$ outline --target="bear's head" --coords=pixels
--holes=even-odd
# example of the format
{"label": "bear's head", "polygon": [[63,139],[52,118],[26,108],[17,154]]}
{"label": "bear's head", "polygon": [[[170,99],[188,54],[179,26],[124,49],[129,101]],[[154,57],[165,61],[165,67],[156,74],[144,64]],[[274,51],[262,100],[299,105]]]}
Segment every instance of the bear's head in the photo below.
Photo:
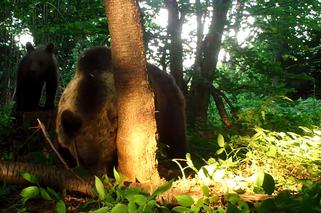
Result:
{"label": "bear's head", "polygon": [[51,69],[57,69],[57,64],[56,59],[54,55],[54,45],[51,43],[49,44],[45,47],[34,48],[30,42],[29,41],[26,45],[27,52],[26,59],[27,57],[28,68],[29,66],[28,74],[33,76],[46,75],[47,71]]}

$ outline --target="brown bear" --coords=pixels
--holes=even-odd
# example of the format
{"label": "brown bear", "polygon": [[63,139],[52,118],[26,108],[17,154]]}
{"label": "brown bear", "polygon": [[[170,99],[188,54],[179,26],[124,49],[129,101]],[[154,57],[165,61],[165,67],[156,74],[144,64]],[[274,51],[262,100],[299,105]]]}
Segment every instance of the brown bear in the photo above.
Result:
{"label": "brown bear", "polygon": [[46,96],[45,109],[49,110],[54,109],[54,105],[58,79],[58,72],[57,61],[54,54],[54,44],[49,44],[45,47],[40,47],[35,49],[29,41],[26,45],[27,53],[22,59],[19,63],[17,72],[16,105],[16,111],[36,111],[39,107],[39,103],[42,91],[44,84],[46,84]]}
{"label": "brown bear", "polygon": [[[115,142],[117,130],[116,92],[114,82],[114,75],[112,70],[111,53],[110,49],[103,47],[96,47],[86,51],[80,58],[78,62],[75,75],[64,91],[60,100],[57,114],[56,129],[59,144],[68,149],[75,159],[82,165],[91,170],[96,171],[102,169],[110,169],[114,161],[116,154],[116,146]],[[150,82],[155,94],[156,119],[158,134],[158,141],[167,145],[169,157],[185,157],[186,152],[185,107],[184,96],[176,84],[174,79],[165,72],[152,65],[148,65],[148,74]]]}

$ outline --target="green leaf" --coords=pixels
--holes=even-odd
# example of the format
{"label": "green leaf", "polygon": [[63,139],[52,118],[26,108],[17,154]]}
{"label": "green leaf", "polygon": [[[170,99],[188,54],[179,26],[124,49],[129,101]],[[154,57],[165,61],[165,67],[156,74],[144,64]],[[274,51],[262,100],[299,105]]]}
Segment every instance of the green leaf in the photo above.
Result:
{"label": "green leaf", "polygon": [[217,150],[216,153],[218,155],[222,153],[224,153],[222,152],[226,149],[225,148],[221,148]]}
{"label": "green leaf", "polygon": [[197,172],[197,170],[194,165],[191,159],[190,153],[187,153],[186,156],[186,162],[188,166],[196,172]]}
{"label": "green leaf", "polygon": [[47,187],[47,191],[49,194],[49,196],[50,194],[52,198],[53,196],[56,201],[60,200],[60,197],[58,193],[51,188],[49,187]]}
{"label": "green leaf", "polygon": [[161,206],[158,208],[158,212],[161,213],[168,213],[171,211],[165,206]]}
{"label": "green leaf", "polygon": [[96,210],[92,211],[88,211],[91,213],[109,213],[110,211],[110,207],[103,207]]}
{"label": "green leaf", "polygon": [[128,205],[128,211],[129,213],[133,213],[137,212],[137,208],[135,203],[133,202],[129,202]]}
{"label": "green leaf", "polygon": [[217,142],[219,146],[219,147],[223,148],[225,146],[224,137],[220,134],[218,134],[217,141]]}
{"label": "green leaf", "polygon": [[157,204],[158,203],[154,200],[149,200],[145,206],[144,211],[145,212],[155,212],[153,210],[154,208]]}
{"label": "green leaf", "polygon": [[273,146],[271,146],[268,151],[267,153],[266,151],[266,155],[270,157],[276,157],[277,155],[277,148]]}
{"label": "green leaf", "polygon": [[198,212],[196,213],[200,212],[200,208],[202,208],[198,206],[195,206],[191,207],[191,208],[189,212]]}
{"label": "green leaf", "polygon": [[37,197],[39,194],[39,187],[35,186],[31,186],[26,188],[24,188],[21,192],[20,194],[24,199],[23,198],[24,202],[25,202],[30,199]]}
{"label": "green leaf", "polygon": [[149,200],[147,204],[148,205],[156,206],[157,203],[156,200]]}
{"label": "green leaf", "polygon": [[203,198],[201,198],[197,200],[194,204],[194,206],[201,207],[204,205],[204,201]]}
{"label": "green leaf", "polygon": [[133,201],[140,206],[145,205],[147,201],[148,200],[146,196],[138,194],[139,195],[134,195],[133,197]]}
{"label": "green leaf", "polygon": [[214,203],[216,203],[219,199],[219,197],[217,196],[212,196],[210,197],[209,198],[209,202],[213,204]]}
{"label": "green leaf", "polygon": [[240,198],[238,194],[228,194],[227,193],[226,198],[228,201],[229,202],[234,205],[236,205],[240,200]]}
{"label": "green leaf", "polygon": [[66,213],[66,208],[65,204],[63,200],[59,200],[56,204],[56,211],[59,213]]}
{"label": "green leaf", "polygon": [[264,177],[264,173],[263,172],[259,172],[256,174],[256,178],[254,182],[255,186],[260,187],[263,185]]}
{"label": "green leaf", "polygon": [[119,184],[121,182],[121,178],[120,175],[115,168],[114,166],[113,173],[117,184]]}
{"label": "green leaf", "polygon": [[177,195],[179,196],[175,196],[176,200],[177,200],[179,205],[186,207],[191,207],[189,206],[193,205],[194,202],[193,198],[187,195]]}
{"label": "green leaf", "polygon": [[275,189],[275,182],[272,176],[266,173],[260,172],[258,172],[257,175],[255,182],[255,185],[258,187],[262,187],[266,194],[272,194]]}
{"label": "green leaf", "polygon": [[39,190],[40,188],[40,194],[43,199],[48,200],[53,200],[48,193],[44,188],[40,187]]}
{"label": "green leaf", "polygon": [[105,189],[103,184],[101,180],[96,176],[95,177],[95,188],[98,194],[99,201],[100,200],[104,200],[106,197]]}
{"label": "green leaf", "polygon": [[216,211],[218,212],[216,213],[225,213],[226,212],[222,207],[218,207]]}
{"label": "green leaf", "polygon": [[201,188],[202,190],[203,196],[204,196],[208,197],[209,195],[209,189],[207,185],[202,184]]}
{"label": "green leaf", "polygon": [[177,206],[173,208],[172,211],[180,213],[184,213],[191,212],[189,210],[191,209],[181,206]]}
{"label": "green leaf", "polygon": [[174,180],[171,180],[167,182],[159,187],[152,193],[152,197],[155,197],[169,190],[171,187]]}
{"label": "green leaf", "polygon": [[111,211],[111,213],[127,213],[128,209],[128,207],[126,205],[122,204],[118,203],[120,204],[118,204],[114,207],[113,208]]}
{"label": "green leaf", "polygon": [[228,203],[227,207],[227,211],[225,212],[230,213],[240,213],[240,210],[234,205],[230,203]]}
{"label": "green leaf", "polygon": [[262,187],[266,193],[270,195],[274,192],[275,188],[275,182],[273,178],[270,174],[264,173],[264,180],[262,186]]}
{"label": "green leaf", "polygon": [[242,213],[245,212],[247,213],[250,212],[249,206],[248,205],[245,201],[241,200],[238,202],[238,208],[242,210],[241,211]]}
{"label": "green leaf", "polygon": [[29,174],[31,173],[25,172],[21,172],[20,175],[26,180],[34,184],[37,184],[38,182],[38,180],[36,176]]}

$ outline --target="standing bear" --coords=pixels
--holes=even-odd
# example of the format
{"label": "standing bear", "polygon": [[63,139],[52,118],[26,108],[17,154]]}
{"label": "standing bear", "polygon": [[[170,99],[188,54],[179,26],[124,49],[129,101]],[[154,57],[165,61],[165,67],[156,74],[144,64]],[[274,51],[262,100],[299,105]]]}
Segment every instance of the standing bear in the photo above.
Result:
{"label": "standing bear", "polygon": [[[86,51],[80,58],[78,62],[75,75],[65,89],[60,100],[57,114],[56,129],[59,144],[63,147],[68,149],[77,162],[89,169],[95,171],[112,168],[116,154],[117,114],[116,101],[117,97],[114,82],[114,76],[112,68],[111,53],[110,49],[103,47],[96,47]],[[185,113],[185,101],[182,93],[172,77],[165,72],[152,65],[147,65],[148,76],[155,95],[156,117],[158,136],[158,142],[165,144],[167,148],[166,151],[169,157],[173,158],[177,157],[184,158],[187,150],[186,140]]]}
{"label": "standing bear", "polygon": [[54,44],[49,44],[45,47],[40,47],[35,49],[29,41],[26,45],[27,53],[22,59],[18,65],[17,78],[16,101],[16,111],[35,111],[39,109],[39,103],[42,91],[45,83],[46,87],[46,96],[45,109],[49,110],[54,109],[54,105],[58,79],[58,71],[57,62],[54,53]]}

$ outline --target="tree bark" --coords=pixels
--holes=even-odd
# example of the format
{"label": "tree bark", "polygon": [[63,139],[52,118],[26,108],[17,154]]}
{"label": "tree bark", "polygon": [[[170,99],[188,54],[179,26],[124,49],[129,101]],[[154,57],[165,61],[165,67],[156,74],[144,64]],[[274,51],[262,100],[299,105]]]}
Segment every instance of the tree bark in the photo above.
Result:
{"label": "tree bark", "polygon": [[185,16],[182,12],[180,18],[179,15],[179,10],[178,5],[176,0],[165,0],[165,4],[168,11],[168,22],[167,31],[171,41],[169,45],[170,49],[170,72],[171,74],[174,78],[177,84],[184,94],[186,94],[186,87],[183,78],[183,49],[181,36],[182,30],[182,24]]}
{"label": "tree bark", "polygon": [[115,70],[115,82],[118,98],[117,102],[118,108],[118,124],[117,137],[116,141],[119,167],[120,172],[127,177],[129,181],[150,182],[159,181],[159,175],[157,170],[156,151],[156,142],[155,135],[156,131],[155,112],[154,95],[148,81],[146,66],[146,62],[141,21],[137,4],[135,0],[105,0],[105,9],[108,21],[111,40],[111,44],[113,67]]}
{"label": "tree bark", "polygon": [[65,189],[69,191],[77,191],[93,197],[95,195],[92,193],[93,181],[93,177],[90,177],[91,180],[81,180],[70,171],[65,169],[59,169],[55,167],[46,165],[40,165],[27,163],[17,162],[8,162],[0,160],[0,180],[8,184],[30,185],[32,184],[22,178],[21,173],[23,172],[27,172],[37,177],[38,181],[41,186],[48,186],[53,187],[59,190]]}
{"label": "tree bark", "polygon": [[222,121],[225,126],[229,128],[230,127],[232,126],[232,122],[231,124],[229,117],[228,119],[228,114],[225,108],[223,100],[220,93],[217,89],[213,87],[211,93],[214,101],[217,108]]}
{"label": "tree bark", "polygon": [[213,80],[213,75],[215,71],[218,60],[218,55],[220,50],[222,37],[226,21],[226,17],[230,2],[230,0],[213,0],[213,14],[210,26],[209,32],[202,43],[201,51],[200,56],[200,73],[195,73],[192,80],[191,89],[189,97],[190,98],[189,105],[190,109],[188,110],[189,114],[189,122],[192,127],[200,127],[205,125],[207,121],[207,113],[211,92],[211,88]]}

